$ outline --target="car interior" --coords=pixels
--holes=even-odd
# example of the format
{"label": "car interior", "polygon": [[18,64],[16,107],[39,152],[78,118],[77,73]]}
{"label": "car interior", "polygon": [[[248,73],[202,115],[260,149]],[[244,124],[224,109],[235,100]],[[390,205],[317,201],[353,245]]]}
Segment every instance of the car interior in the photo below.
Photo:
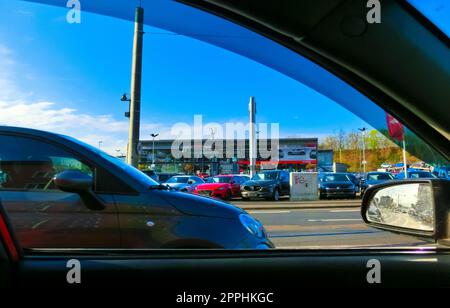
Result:
{"label": "car interior", "polygon": [[[314,88],[325,80],[326,85],[317,91],[333,99],[362,117],[368,117],[371,111],[360,108],[359,102],[370,100],[376,113],[382,110],[393,115],[417,136],[437,155],[448,161],[450,157],[450,119],[449,115],[450,89],[450,40],[443,31],[418,12],[407,0],[383,0],[381,6],[382,23],[366,24],[367,0],[290,0],[268,1],[248,0],[244,1],[222,0],[179,0],[169,4],[142,2],[147,12],[158,8],[165,12],[172,10],[175,15],[185,7],[195,16],[198,10],[227,21],[231,30],[236,24],[254,35],[263,37],[287,50],[284,62],[266,54],[259,43],[246,47],[215,41],[219,46],[258,61]],[[449,235],[450,187],[446,180],[420,180],[432,187],[434,208],[438,219],[435,232],[419,234],[412,232],[410,236],[430,239],[441,245],[426,247],[374,247],[347,249],[277,249],[261,250],[185,249],[23,249],[15,237],[11,222],[0,201],[0,287],[77,287],[66,282],[68,260],[78,259],[82,266],[82,287],[144,287],[170,290],[174,294],[180,290],[227,289],[249,292],[253,290],[280,290],[274,297],[280,302],[294,294],[281,291],[309,287],[450,287],[450,256]],[[402,228],[389,227],[368,218],[373,211],[373,198],[386,186],[368,187],[361,202],[361,215],[366,224],[398,234],[406,234]],[[49,177],[53,176],[51,162],[39,162],[22,165],[34,185],[47,185]],[[120,15],[119,9],[92,1],[83,5],[83,9],[94,13],[133,21],[132,13]],[[163,17],[153,17],[152,23],[172,31],[183,33],[195,33],[201,25],[202,19],[197,23],[166,25]],[[376,259],[381,264],[382,274],[381,283],[367,283],[370,260]],[[324,74],[320,81],[304,75],[298,70],[307,60],[311,69]],[[7,182],[0,183],[0,187],[7,187],[15,177],[7,162],[0,160],[0,169],[8,172]],[[33,2],[55,6],[66,5],[57,0],[33,0]],[[214,43],[214,36],[201,38]],[[30,183],[29,179],[20,179],[21,184]],[[192,178],[187,184],[197,183]],[[33,171],[39,166],[40,174]]]}

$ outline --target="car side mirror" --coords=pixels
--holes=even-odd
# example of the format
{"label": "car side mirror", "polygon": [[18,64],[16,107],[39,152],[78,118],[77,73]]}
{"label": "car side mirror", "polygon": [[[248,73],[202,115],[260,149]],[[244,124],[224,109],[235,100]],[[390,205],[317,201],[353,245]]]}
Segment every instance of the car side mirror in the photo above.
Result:
{"label": "car side mirror", "polygon": [[370,187],[365,193],[362,202],[361,214],[364,221],[370,226],[380,229],[397,233],[417,236],[432,239],[441,244],[450,246],[450,181],[438,179],[428,179],[426,180],[412,180],[392,181]]}
{"label": "car side mirror", "polygon": [[77,170],[65,170],[55,175],[53,181],[56,187],[61,190],[65,192],[73,193],[78,194],[88,209],[92,210],[101,210],[105,208],[104,202],[92,191],[93,183],[93,178],[87,174]]}

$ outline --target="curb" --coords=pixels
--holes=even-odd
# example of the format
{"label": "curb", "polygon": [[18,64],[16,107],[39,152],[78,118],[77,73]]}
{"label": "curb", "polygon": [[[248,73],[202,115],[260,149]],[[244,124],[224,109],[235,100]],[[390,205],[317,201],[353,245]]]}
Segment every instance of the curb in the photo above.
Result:
{"label": "curb", "polygon": [[284,210],[307,209],[325,209],[348,208],[361,208],[361,203],[353,204],[335,204],[323,205],[307,203],[306,204],[290,205],[285,204],[275,205],[263,205],[265,204],[257,205],[248,205],[240,203],[231,203],[234,205],[245,210]]}

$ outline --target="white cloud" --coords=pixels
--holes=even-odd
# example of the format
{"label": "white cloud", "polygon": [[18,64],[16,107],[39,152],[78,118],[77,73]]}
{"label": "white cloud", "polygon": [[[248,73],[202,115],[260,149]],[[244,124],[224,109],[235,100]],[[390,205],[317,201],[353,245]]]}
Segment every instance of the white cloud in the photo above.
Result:
{"label": "white cloud", "polygon": [[[128,135],[128,127],[129,123],[127,119],[119,120],[108,114],[102,115],[95,115],[79,111],[75,109],[60,107],[56,103],[50,102],[28,102],[24,100],[10,101],[0,100],[0,125],[14,126],[32,128],[68,135],[77,138],[94,146],[98,146],[99,141],[102,141],[102,149],[112,154],[117,154],[116,150],[126,151],[126,147]],[[160,131],[163,138],[170,138],[170,129],[166,128],[161,124],[144,122],[141,126],[141,136],[145,139],[144,132]]]}

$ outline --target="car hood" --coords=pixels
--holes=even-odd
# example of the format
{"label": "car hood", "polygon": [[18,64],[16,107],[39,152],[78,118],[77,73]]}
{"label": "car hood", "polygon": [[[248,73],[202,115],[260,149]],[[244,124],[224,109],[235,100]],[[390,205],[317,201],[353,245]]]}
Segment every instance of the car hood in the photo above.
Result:
{"label": "car hood", "polygon": [[250,180],[246,182],[242,185],[249,186],[267,186],[272,185],[277,183],[277,181],[275,180]]}
{"label": "car hood", "polygon": [[380,184],[391,180],[370,180],[365,182],[367,183],[365,184],[370,185],[375,185]]}
{"label": "car hood", "polygon": [[188,215],[201,216],[225,218],[233,219],[237,219],[240,214],[245,212],[243,210],[231,204],[210,198],[201,196],[177,192],[165,192],[162,197],[179,211]]}
{"label": "car hood", "polygon": [[217,189],[221,187],[229,187],[229,184],[227,183],[204,183],[206,184],[201,184],[197,186],[197,189],[202,190],[213,190]]}
{"label": "car hood", "polygon": [[346,186],[355,185],[351,182],[347,181],[342,181],[344,182],[325,182],[320,184],[324,187],[326,187],[333,188]]}

